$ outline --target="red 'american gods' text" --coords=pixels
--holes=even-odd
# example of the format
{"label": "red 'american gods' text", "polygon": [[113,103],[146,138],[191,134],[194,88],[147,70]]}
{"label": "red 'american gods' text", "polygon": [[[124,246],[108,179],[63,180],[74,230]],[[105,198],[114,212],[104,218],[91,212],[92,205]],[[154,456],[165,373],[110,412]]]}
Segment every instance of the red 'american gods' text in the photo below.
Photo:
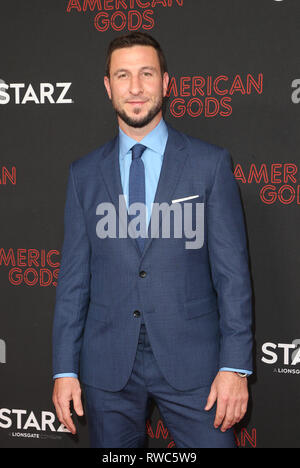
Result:
{"label": "red 'american gods' text", "polygon": [[57,286],[57,280],[59,272],[60,262],[56,259],[61,253],[57,250],[51,250],[47,251],[44,249],[39,250],[33,248],[29,249],[19,248],[15,251],[12,247],[6,251],[4,248],[0,248],[0,267],[9,267],[8,276],[9,283],[15,286],[19,286],[23,285],[30,286],[40,286],[42,287]]}
{"label": "red 'american gods' text", "polygon": [[233,76],[220,75],[218,76],[201,76],[195,75],[191,76],[171,77],[166,96],[170,98],[169,105],[170,114],[176,118],[181,118],[187,115],[193,118],[200,117],[200,116],[210,118],[218,116],[225,117],[230,117],[233,111],[232,105],[233,97],[237,95],[241,96],[250,95],[254,93],[260,95],[263,93],[263,74],[259,73],[256,75],[248,74],[244,77],[238,74]]}
{"label": "red 'american gods' text", "polygon": [[94,20],[94,26],[99,32],[104,32],[110,29],[117,31],[121,31],[125,29],[129,31],[135,31],[140,29],[149,30],[155,26],[154,9],[158,7],[169,8],[175,6],[183,7],[184,0],[101,0],[68,0],[67,13],[79,12],[82,13],[92,12],[96,13]]}
{"label": "red 'american gods' text", "polygon": [[300,186],[297,179],[298,173],[298,166],[294,163],[267,163],[258,164],[252,163],[249,168],[244,167],[240,164],[236,164],[234,171],[235,178],[243,184],[263,184],[259,193],[260,200],[267,205],[279,204],[286,205],[300,205]]}

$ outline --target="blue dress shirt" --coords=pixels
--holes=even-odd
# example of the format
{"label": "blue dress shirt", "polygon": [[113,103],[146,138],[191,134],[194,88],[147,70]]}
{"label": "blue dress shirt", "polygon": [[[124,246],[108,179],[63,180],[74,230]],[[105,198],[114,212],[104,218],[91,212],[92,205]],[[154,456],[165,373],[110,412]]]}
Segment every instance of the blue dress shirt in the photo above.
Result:
{"label": "blue dress shirt", "polygon": [[[152,204],[154,200],[159,178],[168,136],[168,132],[166,124],[163,117],[156,127],[150,132],[139,142],[130,137],[119,128],[119,160],[120,170],[123,192],[127,206],[128,208],[129,188],[129,176],[131,161],[132,161],[131,148],[137,143],[143,144],[146,148],[141,157],[143,161],[145,169],[145,188],[146,192],[145,196],[147,211],[147,225],[149,224]],[[221,368],[220,371],[230,371],[250,374],[253,373],[247,370],[228,368]],[[54,374],[53,378],[66,377],[73,377],[78,378],[77,374],[71,373]]]}

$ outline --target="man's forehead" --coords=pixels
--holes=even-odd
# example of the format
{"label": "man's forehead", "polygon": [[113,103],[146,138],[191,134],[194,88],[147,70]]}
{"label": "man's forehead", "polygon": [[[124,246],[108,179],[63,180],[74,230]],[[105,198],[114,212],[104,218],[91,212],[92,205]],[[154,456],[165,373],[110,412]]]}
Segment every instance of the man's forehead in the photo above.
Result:
{"label": "man's forehead", "polygon": [[124,65],[137,66],[137,67],[141,66],[139,59],[146,61],[142,66],[156,66],[159,62],[158,57],[156,51],[153,47],[149,46],[134,46],[114,50],[112,54],[111,59],[111,65],[116,66]]}

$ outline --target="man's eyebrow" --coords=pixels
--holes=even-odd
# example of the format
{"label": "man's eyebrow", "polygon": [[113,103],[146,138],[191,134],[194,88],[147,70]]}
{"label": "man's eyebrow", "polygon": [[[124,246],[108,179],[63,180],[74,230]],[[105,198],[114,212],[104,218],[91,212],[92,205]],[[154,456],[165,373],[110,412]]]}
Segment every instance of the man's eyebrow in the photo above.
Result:
{"label": "man's eyebrow", "polygon": [[[140,69],[142,70],[147,70],[145,69],[149,70],[156,71],[156,67],[152,66],[145,66]],[[121,69],[119,69],[114,72],[113,76],[117,75],[119,73],[124,72],[128,72],[128,70],[123,68]]]}

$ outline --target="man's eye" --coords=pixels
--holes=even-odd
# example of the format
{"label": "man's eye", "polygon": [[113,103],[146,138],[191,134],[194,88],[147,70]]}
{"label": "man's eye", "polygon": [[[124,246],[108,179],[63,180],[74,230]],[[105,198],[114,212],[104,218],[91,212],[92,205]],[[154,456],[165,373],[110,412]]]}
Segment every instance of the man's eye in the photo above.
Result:
{"label": "man's eye", "polygon": [[153,75],[149,72],[144,72],[144,75],[148,76],[152,76]]}

